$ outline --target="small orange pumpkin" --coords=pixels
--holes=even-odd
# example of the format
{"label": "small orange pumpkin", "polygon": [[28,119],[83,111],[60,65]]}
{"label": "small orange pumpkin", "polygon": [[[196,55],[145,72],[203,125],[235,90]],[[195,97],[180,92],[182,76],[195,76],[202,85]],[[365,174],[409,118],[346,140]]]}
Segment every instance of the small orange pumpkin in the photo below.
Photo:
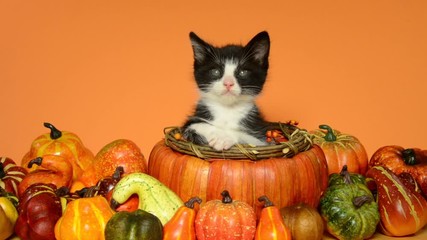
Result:
{"label": "small orange pumpkin", "polygon": [[54,229],[56,240],[73,240],[75,239],[86,240],[98,239],[103,240],[105,239],[104,234],[105,227],[108,221],[113,215],[115,212],[110,208],[109,204],[105,198],[101,196],[94,196],[96,197],[82,198],[74,200],[68,203],[62,216],[57,222]]}
{"label": "small orange pumpkin", "polygon": [[362,143],[355,137],[351,135],[342,133],[340,131],[333,129],[327,125],[320,125],[318,129],[310,132],[313,136],[313,142],[319,146],[320,146],[324,153],[327,161],[329,174],[335,173],[339,173],[344,165],[347,165],[349,172],[365,174],[368,168],[368,155]]}
{"label": "small orange pumpkin", "polygon": [[[26,153],[21,162],[21,166],[26,167],[30,161],[38,157],[42,157],[45,155],[58,155],[63,157],[71,163],[73,168],[73,180],[75,180],[82,175],[82,174],[92,163],[95,155],[87,148],[83,144],[80,138],[74,133],[59,130],[49,123],[44,123],[44,126],[50,129],[51,131],[38,137],[32,142],[30,150]],[[36,170],[39,166],[34,165],[30,168],[29,172]]]}
{"label": "small orange pumpkin", "polygon": [[237,200],[233,200],[227,190],[225,190],[221,193],[222,197],[222,200],[212,200],[202,204],[196,216],[195,223],[196,237],[200,240],[234,239],[237,240],[253,240],[255,236],[256,226],[256,216],[253,208],[245,202]]}
{"label": "small orange pumpkin", "polygon": [[30,168],[34,165],[41,166],[42,168],[33,171],[27,174],[22,180],[18,187],[19,196],[21,196],[26,189],[31,185],[35,183],[51,183],[58,187],[56,188],[65,187],[69,188],[72,182],[73,170],[72,166],[66,159],[61,156],[55,155],[44,155],[44,157],[39,157],[32,160],[28,163],[28,168]]}

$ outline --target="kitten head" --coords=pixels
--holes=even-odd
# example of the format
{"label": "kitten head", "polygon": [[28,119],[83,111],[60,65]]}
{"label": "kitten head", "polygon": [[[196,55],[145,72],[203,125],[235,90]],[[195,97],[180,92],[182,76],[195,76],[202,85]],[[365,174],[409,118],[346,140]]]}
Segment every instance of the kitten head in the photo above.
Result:
{"label": "kitten head", "polygon": [[194,56],[194,73],[197,84],[201,92],[202,98],[214,100],[221,103],[231,105],[243,101],[252,101],[261,91],[265,82],[269,65],[268,60],[270,45],[269,36],[267,32],[262,32],[258,34],[244,46],[240,45],[227,45],[223,47],[216,47],[202,40],[195,33],[191,32],[190,35]]}

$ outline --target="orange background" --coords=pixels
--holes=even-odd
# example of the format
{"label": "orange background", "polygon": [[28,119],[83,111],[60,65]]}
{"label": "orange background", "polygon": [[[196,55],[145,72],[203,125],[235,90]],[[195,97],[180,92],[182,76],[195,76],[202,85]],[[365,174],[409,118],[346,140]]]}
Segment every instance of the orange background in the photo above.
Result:
{"label": "orange background", "polygon": [[266,86],[258,102],[268,120],[274,121],[299,120],[301,128],[316,129],[319,124],[328,123],[334,128],[358,137],[370,155],[380,146],[394,144],[410,147],[426,148],[427,122],[426,106],[427,74],[427,0],[400,1],[383,0],[341,1],[248,1],[243,0],[191,1],[187,0],[173,1],[10,1],[2,0],[0,4],[0,86],[1,92],[0,155],[11,157],[18,162],[29,149],[31,142],[39,135],[49,131],[43,127],[43,122],[50,122],[60,129],[77,133],[86,146],[95,153],[104,145],[118,138],[127,138],[137,143],[147,158],[153,145],[163,137],[163,127],[180,125],[191,111],[197,99],[196,86],[192,77],[192,53],[188,33],[194,30],[201,38],[219,45],[230,43],[245,43],[262,29],[269,31],[272,42],[270,60],[271,66]]}

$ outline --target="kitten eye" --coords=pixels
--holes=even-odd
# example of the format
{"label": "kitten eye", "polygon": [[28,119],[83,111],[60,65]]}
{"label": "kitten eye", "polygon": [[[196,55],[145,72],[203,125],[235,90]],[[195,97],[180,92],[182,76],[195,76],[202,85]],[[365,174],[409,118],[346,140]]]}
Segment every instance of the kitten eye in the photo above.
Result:
{"label": "kitten eye", "polygon": [[238,72],[238,76],[241,77],[246,77],[248,75],[249,71],[247,70],[239,70]]}
{"label": "kitten eye", "polygon": [[211,76],[217,78],[221,77],[221,71],[218,69],[211,69],[210,72]]}

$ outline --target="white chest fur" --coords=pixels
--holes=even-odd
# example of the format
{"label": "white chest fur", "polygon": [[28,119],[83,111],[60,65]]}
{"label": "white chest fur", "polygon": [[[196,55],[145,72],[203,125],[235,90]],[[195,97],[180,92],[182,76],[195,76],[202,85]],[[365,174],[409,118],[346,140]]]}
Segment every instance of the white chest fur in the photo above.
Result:
{"label": "white chest fur", "polygon": [[265,145],[265,143],[248,134],[241,124],[241,121],[248,116],[248,112],[252,110],[253,104],[252,102],[245,102],[234,105],[223,105],[214,101],[207,101],[206,104],[209,110],[215,118],[209,122],[192,124],[190,128],[195,130],[199,134],[206,138],[210,146],[217,150],[227,149],[238,143],[242,143],[256,145]]}
{"label": "white chest fur", "polygon": [[242,119],[246,117],[253,106],[253,104],[248,102],[238,104],[229,106],[229,105],[226,106],[213,102],[206,103],[214,118],[210,123],[215,126],[222,129],[227,130],[231,130],[236,131],[243,130],[240,123]]}

